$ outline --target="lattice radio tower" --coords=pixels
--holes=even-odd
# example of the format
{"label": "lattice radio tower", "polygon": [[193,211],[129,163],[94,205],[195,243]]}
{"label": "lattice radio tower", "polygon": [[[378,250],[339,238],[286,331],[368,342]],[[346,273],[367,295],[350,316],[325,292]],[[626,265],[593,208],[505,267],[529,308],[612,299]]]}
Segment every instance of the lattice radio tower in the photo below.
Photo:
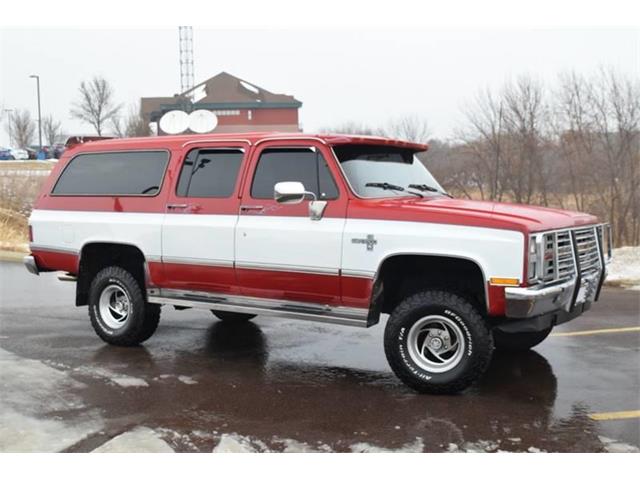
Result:
{"label": "lattice radio tower", "polygon": [[193,48],[193,29],[189,26],[179,26],[180,68],[180,77],[181,93],[194,87],[194,71]]}

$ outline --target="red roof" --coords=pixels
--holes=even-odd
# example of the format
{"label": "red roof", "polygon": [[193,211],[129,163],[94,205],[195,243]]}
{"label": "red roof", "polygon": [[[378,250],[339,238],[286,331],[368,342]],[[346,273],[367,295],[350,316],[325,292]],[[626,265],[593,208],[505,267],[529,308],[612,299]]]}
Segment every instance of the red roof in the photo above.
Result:
{"label": "red roof", "polygon": [[357,144],[380,145],[392,146],[411,149],[417,152],[427,150],[429,145],[416,143],[395,139],[373,136],[338,134],[320,134],[277,132],[251,132],[247,133],[237,133],[190,135],[179,135],[144,137],[125,138],[82,143],[83,150],[100,150],[106,147],[116,149],[148,146],[157,148],[158,144],[170,148],[178,148],[189,142],[212,140],[240,140],[250,142],[252,145],[262,141],[283,139],[290,140],[316,140],[331,145]]}

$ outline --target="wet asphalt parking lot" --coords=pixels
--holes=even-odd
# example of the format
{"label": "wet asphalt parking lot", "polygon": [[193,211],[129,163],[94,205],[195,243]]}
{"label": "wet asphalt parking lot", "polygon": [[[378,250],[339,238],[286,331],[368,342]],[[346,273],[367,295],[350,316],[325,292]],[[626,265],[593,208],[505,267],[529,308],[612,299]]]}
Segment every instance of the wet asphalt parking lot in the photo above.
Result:
{"label": "wet asphalt parking lot", "polygon": [[640,292],[606,288],[599,303],[587,314],[554,330],[554,335],[532,351],[515,355],[497,355],[481,383],[456,396],[417,395],[397,380],[387,365],[382,346],[384,321],[369,330],[263,317],[241,324],[223,324],[207,311],[163,309],[160,326],[154,336],[140,348],[119,348],[106,345],[92,331],[85,307],[74,308],[74,284],[58,281],[55,274],[29,275],[20,263],[1,262],[0,269],[0,451],[62,451],[85,452],[102,448],[119,438],[128,437],[127,450],[211,451],[225,443],[230,450],[273,451],[529,451],[632,451],[640,446]]}

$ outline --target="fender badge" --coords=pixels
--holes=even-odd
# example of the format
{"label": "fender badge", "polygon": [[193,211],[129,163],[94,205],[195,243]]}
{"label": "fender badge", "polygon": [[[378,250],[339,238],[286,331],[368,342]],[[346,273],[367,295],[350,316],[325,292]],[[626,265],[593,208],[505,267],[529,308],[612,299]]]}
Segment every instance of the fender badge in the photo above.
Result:
{"label": "fender badge", "polygon": [[379,242],[375,239],[374,235],[369,234],[364,238],[352,238],[352,240],[351,240],[353,244],[365,244],[367,247],[367,251],[371,251],[375,248],[373,247]]}

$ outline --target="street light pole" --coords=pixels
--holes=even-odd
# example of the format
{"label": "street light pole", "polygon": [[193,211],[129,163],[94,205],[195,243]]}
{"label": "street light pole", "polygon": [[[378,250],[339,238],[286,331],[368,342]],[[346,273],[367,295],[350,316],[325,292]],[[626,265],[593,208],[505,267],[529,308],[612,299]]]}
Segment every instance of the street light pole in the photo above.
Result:
{"label": "street light pole", "polygon": [[38,119],[39,139],[39,150],[42,151],[42,128],[41,113],[40,90],[40,80],[39,75],[30,75],[30,78],[35,78],[37,82],[37,90],[38,112]]}

